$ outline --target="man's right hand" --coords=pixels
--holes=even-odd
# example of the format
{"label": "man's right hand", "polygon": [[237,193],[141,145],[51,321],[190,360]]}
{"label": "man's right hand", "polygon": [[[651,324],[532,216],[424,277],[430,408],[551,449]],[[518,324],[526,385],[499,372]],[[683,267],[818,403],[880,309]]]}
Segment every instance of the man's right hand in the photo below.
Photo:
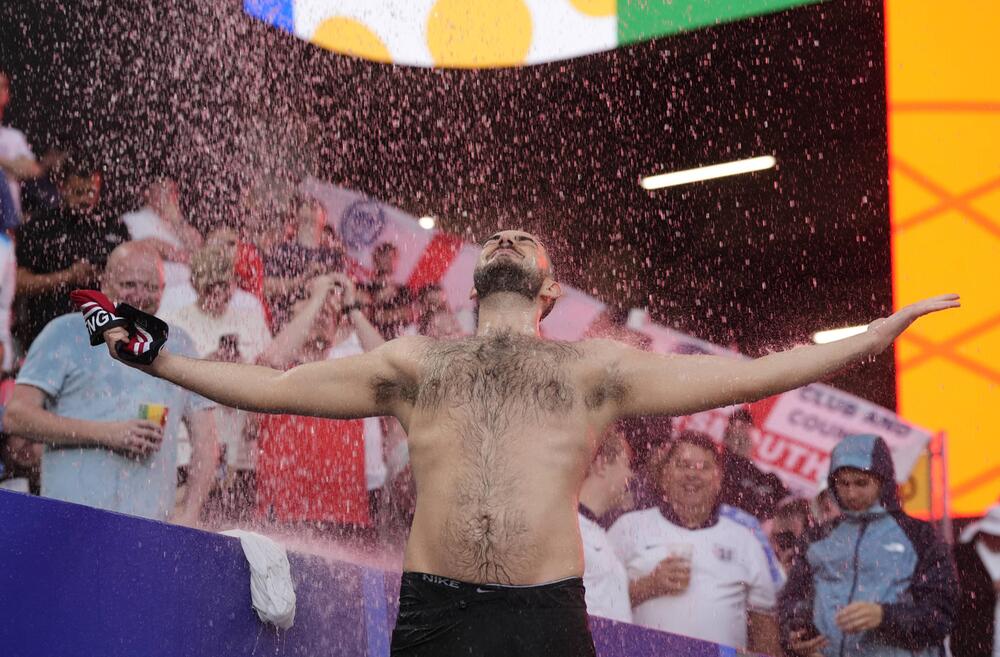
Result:
{"label": "man's right hand", "polygon": [[168,339],[169,327],[163,320],[123,302],[115,306],[105,294],[96,290],[74,290],[68,295],[83,315],[92,346],[98,346],[103,341],[108,347],[113,358],[131,365],[151,365]]}
{"label": "man's right hand", "polygon": [[690,583],[691,572],[689,560],[678,556],[668,556],[659,563],[650,575],[658,585],[656,587],[661,595],[677,595],[683,593],[688,587]]}
{"label": "man's right hand", "polygon": [[102,336],[104,339],[112,358],[126,364],[133,365],[122,359],[118,353],[116,347],[118,343],[128,344],[129,338],[129,332],[123,327],[114,327],[104,332]]}
{"label": "man's right hand", "polygon": [[822,650],[829,646],[829,640],[821,634],[815,634],[803,629],[791,632],[788,642],[788,647],[791,652],[802,657],[823,657]]}
{"label": "man's right hand", "polygon": [[148,420],[133,419],[108,423],[103,445],[120,454],[134,458],[144,458],[154,453],[160,448],[163,437],[163,431],[160,425]]}

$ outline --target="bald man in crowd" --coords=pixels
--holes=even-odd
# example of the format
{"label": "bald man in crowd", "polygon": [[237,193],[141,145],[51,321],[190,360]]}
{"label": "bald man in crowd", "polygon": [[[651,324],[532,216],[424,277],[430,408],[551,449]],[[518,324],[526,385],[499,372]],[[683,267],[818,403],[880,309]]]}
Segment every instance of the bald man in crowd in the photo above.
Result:
{"label": "bald man in crowd", "polygon": [[[190,525],[197,523],[199,512],[211,485],[216,455],[216,435],[211,402],[166,381],[153,379],[91,349],[87,331],[75,312],[50,321],[31,345],[4,417],[5,431],[44,444],[40,487],[43,496],[117,512]],[[163,290],[162,260],[153,248],[127,242],[111,252],[100,286],[105,295],[151,313],[157,309]],[[177,436],[181,420],[186,423],[192,444],[192,463],[186,497],[175,511]],[[190,338],[179,328],[170,330],[170,346],[179,355],[195,355]]]}

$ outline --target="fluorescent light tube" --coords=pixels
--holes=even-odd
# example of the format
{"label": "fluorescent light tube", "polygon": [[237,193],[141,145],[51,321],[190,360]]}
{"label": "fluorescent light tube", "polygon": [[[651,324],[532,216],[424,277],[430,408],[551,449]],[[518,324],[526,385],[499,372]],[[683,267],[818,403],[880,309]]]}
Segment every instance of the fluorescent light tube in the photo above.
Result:
{"label": "fluorescent light tube", "polygon": [[643,178],[640,183],[645,190],[652,190],[672,186],[768,169],[775,166],[777,160],[772,156],[768,155],[726,163],[712,165],[686,170],[651,176]]}

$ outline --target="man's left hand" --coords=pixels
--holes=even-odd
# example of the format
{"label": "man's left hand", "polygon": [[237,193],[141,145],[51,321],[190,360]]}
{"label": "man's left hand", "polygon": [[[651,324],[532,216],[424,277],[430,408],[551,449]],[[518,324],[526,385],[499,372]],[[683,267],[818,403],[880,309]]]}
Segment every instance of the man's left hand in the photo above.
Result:
{"label": "man's left hand", "polygon": [[884,613],[881,605],[873,602],[855,602],[841,609],[835,616],[835,620],[839,628],[845,633],[857,633],[874,629],[880,626],[883,620]]}
{"label": "man's left hand", "polygon": [[880,353],[891,345],[895,339],[915,321],[922,316],[948,309],[960,307],[959,295],[953,294],[947,294],[929,298],[907,306],[888,317],[875,320],[868,326],[868,332],[874,340],[873,353]]}

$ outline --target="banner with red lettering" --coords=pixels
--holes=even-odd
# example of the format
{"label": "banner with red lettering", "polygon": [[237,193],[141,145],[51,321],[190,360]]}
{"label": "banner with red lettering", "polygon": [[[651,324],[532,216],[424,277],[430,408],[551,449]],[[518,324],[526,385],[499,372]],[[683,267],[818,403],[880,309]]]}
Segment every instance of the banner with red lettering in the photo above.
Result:
{"label": "banner with red lettering", "polygon": [[[916,463],[931,438],[931,432],[906,421],[891,411],[858,397],[824,384],[816,383],[749,405],[754,424],[752,459],[763,469],[777,474],[792,491],[805,495],[815,495],[828,474],[830,451],[846,435],[863,433],[880,435],[886,441],[892,453],[898,483],[906,482]],[[651,337],[653,351],[665,353],[710,354],[734,358],[746,358],[738,353],[653,323],[643,311],[632,311],[628,327]],[[733,407],[677,418],[674,425],[675,430],[689,429],[706,433],[721,442]]]}

